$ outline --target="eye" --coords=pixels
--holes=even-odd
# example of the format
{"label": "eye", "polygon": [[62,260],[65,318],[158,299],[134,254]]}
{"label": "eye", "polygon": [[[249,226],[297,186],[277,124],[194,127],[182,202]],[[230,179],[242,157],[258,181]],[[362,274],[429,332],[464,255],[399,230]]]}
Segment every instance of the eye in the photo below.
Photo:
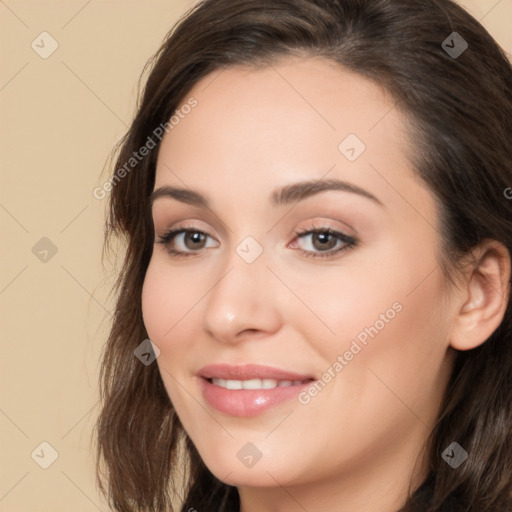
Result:
{"label": "eye", "polygon": [[355,238],[344,233],[327,227],[313,227],[312,229],[294,232],[298,239],[309,240],[304,245],[308,248],[299,251],[307,257],[316,258],[329,258],[345,250],[356,246],[357,242]]}
{"label": "eye", "polygon": [[207,238],[211,238],[207,233],[199,229],[193,228],[195,229],[179,227],[168,231],[164,234],[159,236],[159,241],[156,242],[164,245],[169,253],[176,257],[185,257],[190,256],[203,249],[209,247],[205,245],[205,241]]}
{"label": "eye", "polygon": [[[304,256],[311,258],[328,258],[355,246],[358,242],[355,238],[344,233],[327,227],[313,227],[312,229],[295,232],[297,239],[303,240],[307,240],[306,249],[299,249]],[[214,243],[206,246],[207,239],[213,239],[205,232],[196,228],[177,227],[159,236],[159,240],[155,243],[163,244],[169,253],[174,257],[188,257],[199,254],[205,248],[219,246]]]}

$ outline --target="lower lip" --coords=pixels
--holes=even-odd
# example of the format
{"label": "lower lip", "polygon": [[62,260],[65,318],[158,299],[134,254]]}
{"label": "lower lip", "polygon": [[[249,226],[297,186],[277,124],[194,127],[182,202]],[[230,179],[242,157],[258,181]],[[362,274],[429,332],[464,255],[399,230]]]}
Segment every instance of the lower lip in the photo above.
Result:
{"label": "lower lip", "polygon": [[213,384],[204,378],[200,378],[203,395],[208,403],[217,410],[223,413],[231,416],[246,417],[255,416],[271,408],[289,400],[295,397],[303,390],[312,384],[312,381],[297,385],[277,387],[270,389],[246,390],[230,390]]}

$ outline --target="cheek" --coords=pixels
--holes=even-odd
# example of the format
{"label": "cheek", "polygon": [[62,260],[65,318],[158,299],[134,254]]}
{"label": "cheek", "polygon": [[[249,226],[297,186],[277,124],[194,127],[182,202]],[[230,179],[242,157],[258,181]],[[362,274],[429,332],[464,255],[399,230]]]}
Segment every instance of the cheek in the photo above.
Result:
{"label": "cheek", "polygon": [[325,384],[319,386],[319,392],[310,395],[310,402],[304,409],[308,417],[324,417],[327,413],[333,421],[317,426],[321,431],[317,437],[336,439],[333,443],[343,447],[347,439],[358,439],[360,444],[345,448],[347,457],[357,456],[358,446],[365,445],[378,449],[372,445],[385,439],[398,442],[408,429],[420,428],[433,422],[449,375],[449,368],[446,364],[446,343],[447,323],[443,316],[439,299],[443,281],[440,272],[435,272],[411,293],[410,277],[405,266],[388,282],[389,275],[381,268],[380,281],[376,280],[377,276],[352,275],[342,281],[353,283],[352,293],[341,294],[333,280],[323,283],[324,300],[312,303],[320,317],[337,333],[318,336],[323,326],[316,321],[307,327],[305,321],[301,328],[307,333],[309,344],[315,346],[315,354],[311,356],[314,361],[319,354],[324,365],[321,379]]}
{"label": "cheek", "polygon": [[188,340],[193,339],[193,333],[189,331],[191,324],[189,320],[193,314],[193,307],[197,300],[196,296],[199,290],[192,285],[189,274],[182,273],[170,270],[164,259],[158,255],[151,260],[146,273],[142,291],[142,312],[144,324],[149,337],[160,350],[160,355],[156,361],[166,390],[174,406],[182,411],[186,406],[186,402],[180,392],[180,387],[176,383],[176,378],[181,379],[181,372],[185,370],[183,363],[190,348],[190,343],[176,343],[175,340]]}
{"label": "cheek", "polygon": [[[150,264],[147,270],[142,291],[142,312],[144,324],[150,338],[158,344],[158,340],[161,339],[165,331],[165,326],[172,319],[168,316],[174,309],[168,300],[173,298],[171,293],[170,295],[165,273],[151,260]],[[171,326],[167,325],[167,329]]]}
{"label": "cheek", "polygon": [[186,324],[186,316],[192,314],[192,309],[201,297],[201,280],[197,278],[190,272],[181,272],[175,269],[170,269],[161,254],[152,258],[147,270],[142,291],[142,311],[144,323],[150,337],[156,343],[160,342],[164,346],[158,347],[162,350],[178,328]]}
{"label": "cheek", "polygon": [[306,335],[310,344],[328,367],[347,351],[351,366],[377,367],[382,366],[412,377],[415,372],[429,372],[424,366],[425,361],[433,359],[432,373],[436,371],[436,365],[444,357],[447,343],[447,313],[443,314],[440,298],[443,292],[444,280],[433,254],[426,256],[425,252],[418,249],[400,250],[390,245],[382,247],[377,260],[373,251],[367,251],[368,257],[361,252],[345,267],[334,267],[322,273],[317,272],[312,286],[310,276],[303,277],[297,284],[297,293],[308,306],[311,312],[290,312],[294,323],[301,322],[300,330]]}

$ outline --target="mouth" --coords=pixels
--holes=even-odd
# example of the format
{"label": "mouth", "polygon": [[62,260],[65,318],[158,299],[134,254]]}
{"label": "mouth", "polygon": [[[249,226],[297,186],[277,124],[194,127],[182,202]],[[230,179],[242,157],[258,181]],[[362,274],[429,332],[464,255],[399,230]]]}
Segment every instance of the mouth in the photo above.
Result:
{"label": "mouth", "polygon": [[201,390],[206,402],[217,411],[230,416],[246,417],[255,416],[294,398],[304,389],[316,380],[314,377],[267,366],[253,365],[233,366],[224,364],[206,366],[198,372]]}
{"label": "mouth", "polygon": [[264,365],[254,364],[237,365],[221,364],[213,364],[206,366],[199,370],[198,375],[206,379],[214,379],[230,381],[239,381],[244,382],[260,380],[262,381],[293,382],[314,379],[313,375],[301,374],[278,368]]}
{"label": "mouth", "polygon": [[301,385],[312,381],[315,379],[310,378],[302,380],[288,380],[266,379],[258,379],[258,378],[247,380],[230,380],[218,378],[205,379],[212,384],[230,390],[239,390],[243,389],[248,390],[254,390],[273,389],[277,387],[288,387]]}

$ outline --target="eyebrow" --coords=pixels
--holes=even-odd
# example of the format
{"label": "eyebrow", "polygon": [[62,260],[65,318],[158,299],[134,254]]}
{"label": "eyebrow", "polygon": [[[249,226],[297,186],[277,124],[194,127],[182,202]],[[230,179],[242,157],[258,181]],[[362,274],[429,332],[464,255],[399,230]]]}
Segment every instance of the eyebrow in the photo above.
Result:
{"label": "eyebrow", "polygon": [[[353,184],[337,179],[329,179],[327,180],[319,180],[303,181],[284,186],[273,191],[270,198],[271,205],[276,208],[282,206],[302,201],[319,193],[332,190],[353,193],[373,201],[381,206],[385,205],[375,196],[369,192]],[[208,198],[197,192],[190,189],[186,189],[167,186],[163,186],[153,191],[150,197],[150,206],[159,198],[171,198],[190,205],[202,208],[210,209],[210,203]]]}

